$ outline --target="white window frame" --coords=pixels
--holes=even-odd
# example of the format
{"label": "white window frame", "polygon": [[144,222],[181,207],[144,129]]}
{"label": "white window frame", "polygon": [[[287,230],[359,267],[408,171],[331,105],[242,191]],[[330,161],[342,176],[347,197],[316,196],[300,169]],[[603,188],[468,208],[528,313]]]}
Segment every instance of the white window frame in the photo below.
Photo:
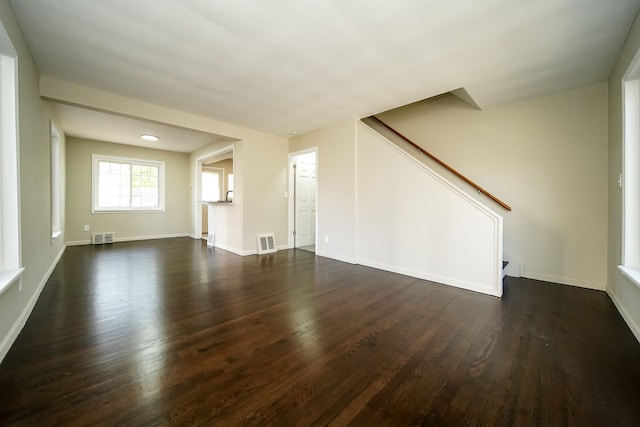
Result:
{"label": "white window frame", "polygon": [[639,49],[624,75],[622,81],[623,142],[623,172],[620,178],[620,185],[623,191],[622,204],[622,256],[621,263],[618,267],[624,276],[640,288],[640,51]]}
{"label": "white window frame", "polygon": [[62,216],[62,207],[63,203],[62,192],[62,175],[61,177],[62,165],[60,139],[60,133],[52,120],[50,124],[51,162],[51,187],[50,191],[51,199],[51,220],[52,242],[56,240],[63,233]]}
{"label": "white window frame", "polygon": [[[92,154],[92,213],[109,213],[126,212],[131,213],[142,212],[165,212],[165,162],[161,161],[112,156],[97,154]],[[99,169],[98,165],[100,161],[120,163],[128,163],[133,165],[152,166],[159,168],[158,184],[159,186],[159,206],[155,207],[102,207],[98,206],[99,199],[98,195],[99,187]]]}
{"label": "white window frame", "polygon": [[234,175],[233,173],[229,173],[227,177],[227,191],[233,191],[234,189]]}
{"label": "white window frame", "polygon": [[17,54],[10,39],[0,21],[0,191],[0,294],[18,281],[22,287],[20,280],[23,272],[21,254],[20,195],[19,166],[19,146],[18,69]]}

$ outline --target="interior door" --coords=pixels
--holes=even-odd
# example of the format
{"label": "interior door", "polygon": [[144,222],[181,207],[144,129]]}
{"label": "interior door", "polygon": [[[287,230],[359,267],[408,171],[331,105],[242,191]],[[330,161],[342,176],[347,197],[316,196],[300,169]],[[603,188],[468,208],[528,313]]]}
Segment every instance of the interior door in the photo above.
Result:
{"label": "interior door", "polygon": [[304,154],[296,157],[295,178],[296,176],[296,192],[295,196],[296,222],[295,226],[296,236],[296,247],[310,246],[315,245],[316,237],[315,223],[316,211],[316,152]]}

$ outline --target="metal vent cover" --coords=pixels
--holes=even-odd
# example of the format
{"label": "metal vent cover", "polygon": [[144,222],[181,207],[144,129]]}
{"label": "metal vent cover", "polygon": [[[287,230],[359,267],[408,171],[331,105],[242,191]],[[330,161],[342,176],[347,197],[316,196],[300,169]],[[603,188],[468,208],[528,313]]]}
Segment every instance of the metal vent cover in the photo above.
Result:
{"label": "metal vent cover", "polygon": [[263,234],[257,234],[257,251],[258,255],[270,253],[273,253],[277,251],[275,241],[275,233],[265,233]]}
{"label": "metal vent cover", "polygon": [[104,232],[102,233],[92,233],[92,236],[91,243],[95,245],[102,244],[109,244],[114,243],[115,239],[115,233],[113,232]]}

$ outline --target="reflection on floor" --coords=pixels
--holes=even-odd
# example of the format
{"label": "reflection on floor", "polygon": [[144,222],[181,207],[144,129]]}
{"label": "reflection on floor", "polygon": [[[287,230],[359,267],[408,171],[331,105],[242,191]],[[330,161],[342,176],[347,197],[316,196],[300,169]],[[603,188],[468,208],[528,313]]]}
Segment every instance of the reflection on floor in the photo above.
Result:
{"label": "reflection on floor", "polygon": [[310,245],[306,246],[302,246],[297,248],[298,249],[304,250],[310,252],[315,253],[315,245]]}

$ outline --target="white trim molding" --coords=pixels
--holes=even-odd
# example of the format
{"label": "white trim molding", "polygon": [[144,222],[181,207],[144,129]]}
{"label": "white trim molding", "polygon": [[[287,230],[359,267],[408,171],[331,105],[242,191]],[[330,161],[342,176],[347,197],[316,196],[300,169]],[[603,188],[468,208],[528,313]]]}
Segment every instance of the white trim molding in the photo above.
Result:
{"label": "white trim molding", "polygon": [[61,249],[54,261],[41,280],[36,290],[31,297],[21,314],[16,320],[3,340],[0,344],[0,364],[17,338],[19,334],[25,325],[41,293],[66,249],[66,245],[61,248]]}

